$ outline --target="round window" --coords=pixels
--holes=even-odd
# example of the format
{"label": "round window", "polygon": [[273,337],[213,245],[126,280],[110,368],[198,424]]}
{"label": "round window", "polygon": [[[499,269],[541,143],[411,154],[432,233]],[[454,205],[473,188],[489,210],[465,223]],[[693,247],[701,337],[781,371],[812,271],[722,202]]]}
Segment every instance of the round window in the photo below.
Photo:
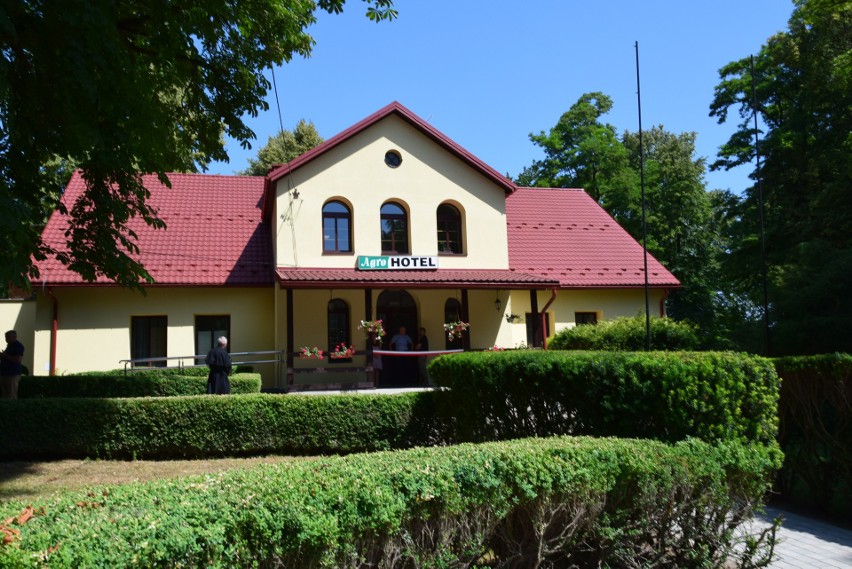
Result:
{"label": "round window", "polygon": [[385,162],[389,167],[394,168],[398,167],[402,163],[402,158],[399,152],[395,150],[389,150],[385,155]]}

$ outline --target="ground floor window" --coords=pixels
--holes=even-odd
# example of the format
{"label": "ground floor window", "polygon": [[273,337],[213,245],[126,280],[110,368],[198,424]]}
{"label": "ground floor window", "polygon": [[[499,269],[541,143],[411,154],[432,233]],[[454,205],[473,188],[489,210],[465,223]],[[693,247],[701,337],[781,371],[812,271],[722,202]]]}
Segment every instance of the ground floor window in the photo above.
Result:
{"label": "ground floor window", "polygon": [[[229,339],[230,346],[230,315],[200,315],[195,317],[195,355],[205,356],[212,348],[216,346],[216,342],[219,337],[224,336]],[[199,358],[199,363],[203,363],[203,358]]]}
{"label": "ground floor window", "polygon": [[[527,345],[531,347],[541,345],[542,340],[541,321],[537,321],[533,313],[526,313],[525,316],[527,341]],[[541,315],[544,320],[544,330],[549,333],[550,329],[550,318],[547,312]]]}
{"label": "ground floor window", "polygon": [[[165,358],[167,354],[167,316],[132,316],[131,321],[131,359],[135,360],[140,359]],[[134,363],[134,367],[165,367],[168,362],[164,360]]]}
{"label": "ground floor window", "polygon": [[597,312],[575,312],[575,325],[592,324],[597,324]]}
{"label": "ground floor window", "polygon": [[[350,327],[350,312],[348,304],[344,300],[338,299],[332,299],[328,304],[327,330],[328,336],[328,351],[331,353],[337,350],[342,343],[345,348],[351,346]],[[333,358],[329,357],[329,363],[352,362],[351,358]]]}

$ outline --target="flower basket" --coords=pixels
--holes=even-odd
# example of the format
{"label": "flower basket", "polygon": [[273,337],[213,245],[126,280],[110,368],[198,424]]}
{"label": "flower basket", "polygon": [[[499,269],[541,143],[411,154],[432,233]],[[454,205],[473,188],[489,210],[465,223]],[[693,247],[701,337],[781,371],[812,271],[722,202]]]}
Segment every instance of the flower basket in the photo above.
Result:
{"label": "flower basket", "polygon": [[319,349],[315,346],[311,348],[306,346],[301,348],[300,347],[299,355],[300,359],[317,359],[321,360],[324,359],[323,350]]}
{"label": "flower basket", "polygon": [[341,343],[332,351],[328,354],[330,359],[345,359],[353,357],[355,354],[355,350],[354,346],[346,346],[345,343]]}
{"label": "flower basket", "polygon": [[506,349],[495,345],[485,349],[485,351],[494,352],[499,351],[503,351]]}
{"label": "flower basket", "polygon": [[455,322],[444,323],[444,329],[447,335],[449,341],[453,341],[461,338],[463,332],[469,329],[470,324],[462,321],[455,321]]}
{"label": "flower basket", "polygon": [[386,333],[382,325],[382,319],[372,321],[366,321],[364,320],[360,321],[358,328],[364,330],[368,336],[373,335],[377,339],[381,339]]}

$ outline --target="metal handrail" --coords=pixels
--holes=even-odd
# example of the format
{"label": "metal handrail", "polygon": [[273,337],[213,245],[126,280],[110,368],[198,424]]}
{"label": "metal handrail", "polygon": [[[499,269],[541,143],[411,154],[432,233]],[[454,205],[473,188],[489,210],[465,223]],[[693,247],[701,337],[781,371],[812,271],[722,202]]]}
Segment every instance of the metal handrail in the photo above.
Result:
{"label": "metal handrail", "polygon": [[[189,368],[206,367],[206,363],[194,364],[182,364],[183,360],[194,360],[203,359],[207,356],[204,354],[193,355],[147,358],[123,359],[118,362],[123,365],[125,376],[129,372],[145,370],[150,370],[152,367],[132,367],[136,364],[142,363],[167,362],[171,360],[180,360],[179,364],[175,366],[155,366],[155,369],[182,369]],[[248,356],[274,354],[279,355],[278,359],[266,359],[231,362],[235,365],[249,365],[267,363],[279,363],[283,361],[281,356],[286,354],[286,351],[276,350],[269,350],[267,351],[239,352],[233,352],[229,354],[233,357],[240,356]]]}

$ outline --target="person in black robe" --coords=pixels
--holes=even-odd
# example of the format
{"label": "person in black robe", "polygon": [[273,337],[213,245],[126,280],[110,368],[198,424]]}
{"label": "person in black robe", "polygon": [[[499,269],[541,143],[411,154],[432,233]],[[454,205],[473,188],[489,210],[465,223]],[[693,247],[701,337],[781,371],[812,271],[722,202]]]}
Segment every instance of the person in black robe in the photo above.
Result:
{"label": "person in black robe", "polygon": [[206,356],[205,361],[210,370],[208,375],[207,390],[207,394],[230,394],[230,385],[228,377],[232,369],[231,357],[226,349],[228,342],[227,338],[223,337],[218,338],[216,347],[211,350]]}

